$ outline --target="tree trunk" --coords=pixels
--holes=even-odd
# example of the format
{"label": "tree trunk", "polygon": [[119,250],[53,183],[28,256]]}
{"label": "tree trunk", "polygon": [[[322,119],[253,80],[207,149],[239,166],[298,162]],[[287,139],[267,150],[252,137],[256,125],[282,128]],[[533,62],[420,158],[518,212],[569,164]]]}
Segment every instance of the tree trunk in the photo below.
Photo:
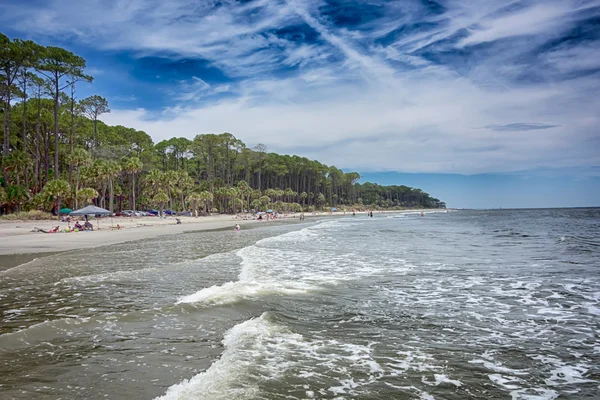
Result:
{"label": "tree trunk", "polygon": [[93,138],[94,145],[94,149],[97,149],[98,147],[97,130],[97,120],[98,119],[94,118],[93,123],[93,128],[94,140]]}
{"label": "tree trunk", "polygon": [[[44,155],[45,177],[45,182],[49,182],[49,172],[50,158],[49,154],[50,142],[50,138],[49,127],[44,126]],[[43,187],[43,184],[40,186]]]}
{"label": "tree trunk", "polygon": [[110,178],[109,183],[109,206],[110,206],[109,210],[112,217],[113,211],[113,180],[114,179]]}
{"label": "tree trunk", "polygon": [[56,208],[57,206],[56,211],[58,220],[60,220],[60,215],[59,211],[61,208],[60,209],[61,203],[61,196],[57,196],[57,201]]}
{"label": "tree trunk", "polygon": [[[26,137],[27,121],[26,117],[27,95],[27,76],[25,72],[24,76],[23,89],[24,96],[23,105],[23,121],[22,126],[23,124],[22,141],[23,139],[22,148],[24,154],[27,154],[26,145]],[[25,166],[25,185],[28,191],[29,189],[29,172],[27,166]]]}
{"label": "tree trunk", "polygon": [[75,209],[78,209],[78,198],[77,194],[79,186],[80,175],[79,166],[76,172],[76,176],[75,193]]}
{"label": "tree trunk", "polygon": [[59,179],[59,138],[58,134],[59,128],[58,114],[59,108],[59,82],[57,78],[55,81],[54,106],[54,121],[55,149],[54,162],[54,166],[55,172],[54,170],[55,179]]}
{"label": "tree trunk", "polygon": [[[75,125],[74,120],[74,86],[72,86],[71,91],[71,122],[69,142],[69,148],[70,154],[73,154],[74,146]],[[72,183],[73,165],[69,162],[68,179],[69,183]],[[76,193],[75,196],[76,198]]]}
{"label": "tree trunk", "polygon": [[[4,167],[4,164],[8,158],[9,153],[10,141],[10,90],[8,90],[7,99],[8,100],[4,105],[4,115],[3,126],[4,138],[3,149],[2,166]],[[8,173],[7,169],[3,168],[5,186],[8,186]]]}
{"label": "tree trunk", "polygon": [[135,211],[136,211],[136,202],[135,183],[135,174],[132,174],[132,210]]}
{"label": "tree trunk", "polygon": [[105,208],[105,202],[107,185],[108,184],[104,183],[102,185],[102,190],[101,207],[104,208]]}

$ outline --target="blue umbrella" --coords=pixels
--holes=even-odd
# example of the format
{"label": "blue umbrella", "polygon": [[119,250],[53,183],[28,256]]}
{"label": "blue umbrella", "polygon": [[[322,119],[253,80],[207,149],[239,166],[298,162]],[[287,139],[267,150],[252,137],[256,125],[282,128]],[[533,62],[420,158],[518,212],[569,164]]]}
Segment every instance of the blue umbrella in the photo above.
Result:
{"label": "blue umbrella", "polygon": [[273,213],[273,210],[272,209],[268,209],[267,212],[268,213]]}
{"label": "blue umbrella", "polygon": [[335,207],[330,210],[332,211],[337,211],[337,207],[336,209]]}

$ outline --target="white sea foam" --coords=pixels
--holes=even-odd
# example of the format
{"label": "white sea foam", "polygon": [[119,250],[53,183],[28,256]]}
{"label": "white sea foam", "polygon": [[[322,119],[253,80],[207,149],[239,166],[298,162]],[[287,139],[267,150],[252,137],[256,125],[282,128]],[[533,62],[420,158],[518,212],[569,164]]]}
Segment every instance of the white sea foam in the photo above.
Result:
{"label": "white sea foam", "polygon": [[336,285],[344,281],[360,278],[375,273],[383,268],[396,267],[404,261],[392,258],[386,259],[377,264],[346,254],[333,255],[320,252],[312,246],[303,247],[298,243],[309,242],[317,243],[339,224],[338,221],[327,221],[315,226],[260,240],[256,244],[240,249],[235,253],[241,260],[238,281],[201,289],[195,293],[178,299],[177,303],[202,303],[208,305],[232,304],[244,300],[249,300],[272,295],[300,294],[320,290],[326,285]]}
{"label": "white sea foam", "polygon": [[489,361],[483,360],[476,359],[469,361],[469,363],[476,364],[483,364],[484,367],[493,371],[501,373],[505,373],[519,375],[527,375],[527,372],[521,370],[517,370],[502,366],[501,364],[497,364]]}
{"label": "white sea foam", "polygon": [[198,303],[208,305],[219,305],[232,304],[243,300],[247,300],[262,296],[277,295],[286,295],[307,293],[308,289],[297,285],[296,287],[271,284],[265,284],[254,282],[228,282],[222,285],[217,285],[203,289],[191,295],[180,298],[176,304],[187,303]]}
{"label": "white sea foam", "polygon": [[438,386],[438,385],[446,383],[451,384],[457,387],[458,387],[462,386],[462,382],[458,380],[454,380],[443,374],[434,374],[434,381],[432,382],[428,380],[424,375],[422,378],[422,382],[428,385],[433,386]]}
{"label": "white sea foam", "polygon": [[510,390],[516,389],[520,389],[522,387],[516,383],[522,382],[521,380],[515,377],[501,375],[499,374],[488,374],[489,379],[497,385]]}
{"label": "white sea foam", "polygon": [[[261,317],[249,320],[235,326],[225,334],[223,341],[225,349],[221,357],[210,366],[208,370],[178,384],[169,387],[166,394],[156,399],[168,400],[202,399],[226,400],[231,399],[249,399],[257,396],[259,391],[258,386],[249,384],[245,378],[254,362],[253,356],[262,351],[266,350],[264,340],[281,331],[281,328],[274,324],[267,322],[264,313]],[[239,384],[244,381],[244,386]]]}
{"label": "white sea foam", "polygon": [[559,397],[559,394],[555,391],[550,389],[540,388],[530,388],[526,389],[522,389],[516,390],[510,392],[511,398],[513,400],[553,400]]}
{"label": "white sea foam", "polygon": [[555,369],[551,372],[551,377],[545,380],[546,384],[553,386],[557,386],[571,384],[591,382],[596,382],[593,380],[584,378],[584,374],[588,372],[588,366],[581,364],[573,366],[565,365],[559,367]]}
{"label": "white sea foam", "polygon": [[209,400],[262,398],[258,384],[266,379],[273,381],[284,379],[289,370],[300,371],[306,377],[311,376],[334,378],[338,383],[327,390],[330,394],[346,395],[355,395],[360,387],[374,382],[383,375],[383,369],[372,359],[372,349],[368,346],[344,343],[333,340],[311,340],[293,332],[279,324],[271,321],[267,312],[259,317],[246,321],[235,326],[226,333],[223,340],[224,350],[220,358],[205,371],[189,379],[170,387],[165,394],[157,399],[166,400],[176,399],[180,400],[197,399]]}

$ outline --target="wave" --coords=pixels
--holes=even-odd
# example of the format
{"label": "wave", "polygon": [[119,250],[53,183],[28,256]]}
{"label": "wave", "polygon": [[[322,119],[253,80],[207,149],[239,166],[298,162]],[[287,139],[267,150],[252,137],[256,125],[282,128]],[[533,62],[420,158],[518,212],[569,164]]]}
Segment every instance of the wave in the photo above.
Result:
{"label": "wave", "polygon": [[[257,397],[259,392],[258,384],[247,383],[250,369],[256,362],[255,357],[268,353],[266,340],[277,334],[289,340],[298,340],[301,336],[287,332],[277,325],[268,321],[264,312],[260,317],[249,320],[235,326],[226,333],[222,342],[225,348],[220,358],[216,361],[205,371],[189,379],[169,387],[164,395],[157,398],[157,400],[172,400],[197,399],[201,393],[203,399],[219,400],[240,399],[249,399]],[[273,376],[283,371],[273,370]]]}
{"label": "wave", "polygon": [[[354,396],[358,395],[361,387],[371,384],[383,376],[383,368],[373,359],[373,350],[370,346],[345,343],[334,340],[310,339],[292,331],[277,321],[275,315],[265,312],[259,317],[240,323],[225,333],[223,341],[224,350],[220,358],[205,371],[191,378],[169,387],[164,395],[156,400],[182,400],[193,399],[216,400],[268,398],[270,394],[282,396],[281,387],[274,385],[265,386],[261,384],[267,379],[270,381],[285,380],[290,371],[299,371],[297,376],[306,381],[313,379],[326,379],[336,381],[328,390],[332,394],[339,396],[349,395]],[[302,397],[307,398],[312,397],[307,389]],[[276,393],[263,393],[269,390],[276,390]],[[298,398],[291,394],[289,398]],[[290,387],[289,390],[299,390]]]}
{"label": "wave", "polygon": [[228,282],[222,285],[217,285],[203,289],[191,295],[186,296],[179,299],[176,304],[188,303],[192,303],[208,305],[224,305],[236,303],[240,301],[252,299],[258,297],[274,295],[290,295],[307,293],[310,289],[299,284],[294,287],[291,284],[287,286],[268,283],[264,284],[256,282],[241,282]]}
{"label": "wave", "polygon": [[304,294],[322,290],[326,287],[347,281],[359,279],[379,273],[383,270],[393,269],[398,273],[399,267],[407,268],[403,260],[387,257],[376,259],[354,252],[350,249],[345,253],[331,254],[331,246],[335,246],[336,232],[349,224],[356,224],[356,222],[337,221],[328,221],[296,231],[260,240],[253,245],[238,250],[235,254],[240,260],[239,265],[240,270],[237,281],[204,288],[193,294],[178,298],[177,303],[198,303],[206,305],[221,305],[259,298],[264,296]]}
{"label": "wave", "polygon": [[179,298],[176,304],[189,303],[198,303],[206,305],[223,305],[270,295],[280,295],[301,294],[316,289],[315,285],[305,283],[291,275],[293,263],[298,260],[289,251],[285,253],[285,258],[281,251],[277,250],[278,246],[285,242],[295,243],[316,240],[318,236],[314,229],[320,225],[318,225],[260,240],[253,245],[238,250],[235,254],[241,259],[240,266],[240,271],[237,282],[231,282],[204,288],[193,294]]}

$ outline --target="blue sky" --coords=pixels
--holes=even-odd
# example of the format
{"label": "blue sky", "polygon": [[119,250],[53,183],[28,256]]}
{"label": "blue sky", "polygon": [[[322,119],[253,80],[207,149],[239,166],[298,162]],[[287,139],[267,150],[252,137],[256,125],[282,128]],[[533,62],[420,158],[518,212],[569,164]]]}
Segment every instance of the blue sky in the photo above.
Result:
{"label": "blue sky", "polygon": [[600,0],[475,0],[471,1],[441,0],[364,1],[328,0],[159,0],[0,0],[0,27],[8,36],[32,39],[46,45],[61,45],[86,58],[95,83],[77,88],[80,96],[97,93],[108,98],[113,111],[101,119],[110,124],[121,124],[146,131],[157,141],[174,136],[192,137],[199,133],[230,132],[251,145],[262,142],[272,151],[307,156],[337,167],[359,171],[372,182],[416,185],[456,207],[508,207],[600,205],[600,99]]}

